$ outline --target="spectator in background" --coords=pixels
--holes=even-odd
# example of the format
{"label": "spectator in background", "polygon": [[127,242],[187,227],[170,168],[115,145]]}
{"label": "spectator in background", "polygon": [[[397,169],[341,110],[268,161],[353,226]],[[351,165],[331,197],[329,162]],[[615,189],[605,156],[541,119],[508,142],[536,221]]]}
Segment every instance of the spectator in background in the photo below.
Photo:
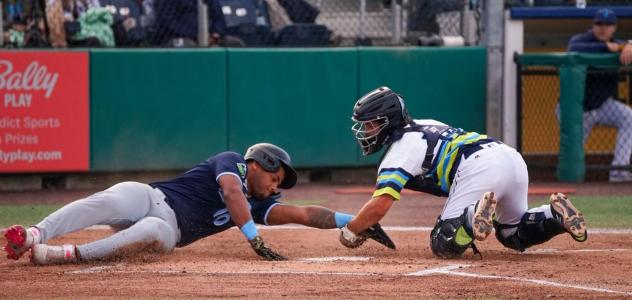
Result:
{"label": "spectator in background", "polygon": [[[614,72],[605,74],[588,74],[586,79],[585,94],[583,104],[584,113],[583,120],[584,136],[583,140],[585,144],[593,126],[602,125],[618,128],[615,152],[612,164],[613,168],[609,173],[609,182],[632,182],[632,173],[628,170],[616,169],[625,166],[630,166],[630,159],[632,152],[632,108],[614,99],[618,84],[618,74]],[[620,53],[620,60],[623,65],[629,65],[632,61],[632,44],[615,38],[617,17],[612,10],[603,8],[597,11],[594,17],[592,29],[587,32],[573,36],[569,42],[568,52],[599,53]]]}
{"label": "spectator in background", "polygon": [[292,21],[286,10],[279,2],[279,0],[265,0],[266,4],[268,8],[268,11],[270,19],[270,25],[273,31],[278,31],[284,27],[292,24]]}
{"label": "spectator in background", "polygon": [[3,38],[5,47],[30,47],[43,48],[50,47],[45,33],[44,12],[40,2],[37,0],[11,0],[7,1],[1,1],[0,4],[3,8],[4,34]]}
{"label": "spectator in background", "polygon": [[[115,45],[114,33],[112,28],[113,20],[112,14],[106,8],[90,8],[90,9],[81,14],[77,19],[79,25],[78,31],[75,31],[71,37],[69,42],[71,46],[90,47],[99,47],[103,46],[110,47],[114,47]],[[67,35],[69,32],[67,28]]]}
{"label": "spectator in background", "polygon": [[[152,38],[152,44],[157,45],[179,47],[197,45],[198,33],[198,15],[197,0],[155,0],[155,31]],[[208,7],[210,44],[217,43],[224,34],[225,30],[221,9],[216,1],[212,0],[203,0]]]}
{"label": "spectator in background", "polygon": [[414,31],[418,31],[422,33],[422,35],[428,35],[439,34],[439,25],[436,19],[436,15],[443,12],[458,11],[464,7],[466,1],[460,0],[413,0],[413,13],[409,25],[409,30]]}
{"label": "spectator in background", "polygon": [[[24,5],[21,1],[11,0],[5,2],[3,6],[4,16],[4,21],[8,23],[8,28],[5,27],[4,37],[3,38],[6,44],[10,45],[12,47],[23,47],[25,42],[26,20]],[[4,3],[0,3],[1,6]]]}

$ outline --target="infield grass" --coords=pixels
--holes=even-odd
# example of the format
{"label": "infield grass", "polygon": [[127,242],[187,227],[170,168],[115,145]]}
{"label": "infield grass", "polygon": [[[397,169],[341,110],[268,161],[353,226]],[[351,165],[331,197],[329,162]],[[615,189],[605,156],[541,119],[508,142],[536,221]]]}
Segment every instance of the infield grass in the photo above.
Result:
{"label": "infield grass", "polygon": [[[575,206],[583,212],[588,222],[590,228],[632,228],[632,196],[604,197],[606,196],[571,196],[571,200]],[[63,205],[57,204],[51,205],[43,204],[41,205],[0,205],[0,229],[15,224],[32,225],[37,223]],[[295,205],[322,205],[326,200],[305,199],[307,200],[283,200],[284,203]],[[543,199],[535,203],[534,206],[548,203],[548,199]]]}
{"label": "infield grass", "polygon": [[[64,205],[59,204],[40,204],[36,205],[0,205],[0,228],[4,228],[15,224],[28,225],[34,225],[53,212]],[[295,205],[321,205],[326,201],[322,200],[289,200],[291,201],[282,200],[283,203]]]}
{"label": "infield grass", "polygon": [[[618,196],[614,197],[602,196],[574,196],[570,196],[571,201],[578,209],[582,211],[588,224],[588,228],[632,228],[632,196]],[[548,199],[543,200],[534,206],[550,203]]]}
{"label": "infield grass", "polygon": [[62,206],[61,204],[57,204],[53,205],[49,204],[43,204],[39,205],[0,205],[0,228],[8,227],[14,224],[29,225],[33,225],[39,222],[45,217]]}

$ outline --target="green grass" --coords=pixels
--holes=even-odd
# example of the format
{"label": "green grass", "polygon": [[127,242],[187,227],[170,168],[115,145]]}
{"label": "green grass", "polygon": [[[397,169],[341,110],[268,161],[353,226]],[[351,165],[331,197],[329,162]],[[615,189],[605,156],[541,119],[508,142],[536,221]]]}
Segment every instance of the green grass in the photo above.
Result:
{"label": "green grass", "polygon": [[45,217],[62,206],[63,205],[51,205],[43,204],[41,205],[0,205],[0,228],[8,227],[14,224],[33,225],[39,222]]}
{"label": "green grass", "polygon": [[[0,205],[0,228],[4,228],[15,224],[28,225],[34,225],[53,212],[61,207],[63,205],[52,205],[42,204],[40,205]],[[321,205],[326,201],[322,200],[315,200],[311,199],[309,200],[292,200],[290,201],[282,200],[283,203],[294,205],[299,205],[303,206],[308,205]]]}
{"label": "green grass", "polygon": [[[578,209],[582,211],[587,221],[589,228],[632,228],[632,196],[619,196],[615,197],[599,196],[571,196],[570,198],[572,202]],[[539,205],[548,203],[548,200],[543,200]]]}
{"label": "green grass", "polygon": [[[632,196],[609,197],[595,196],[572,196],[571,199],[574,205],[583,212],[589,224],[589,227],[596,228],[632,228]],[[15,224],[32,225],[37,223],[54,211],[61,207],[61,205],[0,205],[0,229]],[[283,200],[284,203],[295,205],[322,205],[326,200],[308,199],[302,200]],[[548,200],[543,200],[538,205],[548,203]]]}

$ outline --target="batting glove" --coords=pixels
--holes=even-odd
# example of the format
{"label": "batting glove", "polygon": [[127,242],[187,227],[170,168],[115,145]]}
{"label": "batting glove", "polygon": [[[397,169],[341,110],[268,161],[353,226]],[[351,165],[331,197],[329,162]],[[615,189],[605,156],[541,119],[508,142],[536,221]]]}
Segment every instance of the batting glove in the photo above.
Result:
{"label": "batting glove", "polygon": [[343,246],[350,248],[356,248],[363,244],[366,240],[366,236],[361,235],[357,235],[353,232],[345,225],[345,226],[341,228],[340,241]]}
{"label": "batting glove", "polygon": [[265,246],[264,242],[261,236],[257,236],[250,240],[249,242],[254,251],[260,256],[264,258],[266,260],[272,261],[276,261],[287,260],[287,258],[275,252],[269,248]]}

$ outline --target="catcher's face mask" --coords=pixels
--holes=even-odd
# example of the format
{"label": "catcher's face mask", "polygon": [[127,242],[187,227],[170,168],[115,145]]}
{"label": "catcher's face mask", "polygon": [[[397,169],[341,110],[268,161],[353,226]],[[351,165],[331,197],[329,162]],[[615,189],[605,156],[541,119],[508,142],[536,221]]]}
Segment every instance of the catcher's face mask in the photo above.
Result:
{"label": "catcher's face mask", "polygon": [[378,151],[381,147],[381,143],[385,139],[380,139],[380,135],[389,124],[388,118],[384,117],[379,117],[375,119],[368,121],[356,121],[352,128],[351,128],[357,141],[363,152],[363,155],[371,154]]}

